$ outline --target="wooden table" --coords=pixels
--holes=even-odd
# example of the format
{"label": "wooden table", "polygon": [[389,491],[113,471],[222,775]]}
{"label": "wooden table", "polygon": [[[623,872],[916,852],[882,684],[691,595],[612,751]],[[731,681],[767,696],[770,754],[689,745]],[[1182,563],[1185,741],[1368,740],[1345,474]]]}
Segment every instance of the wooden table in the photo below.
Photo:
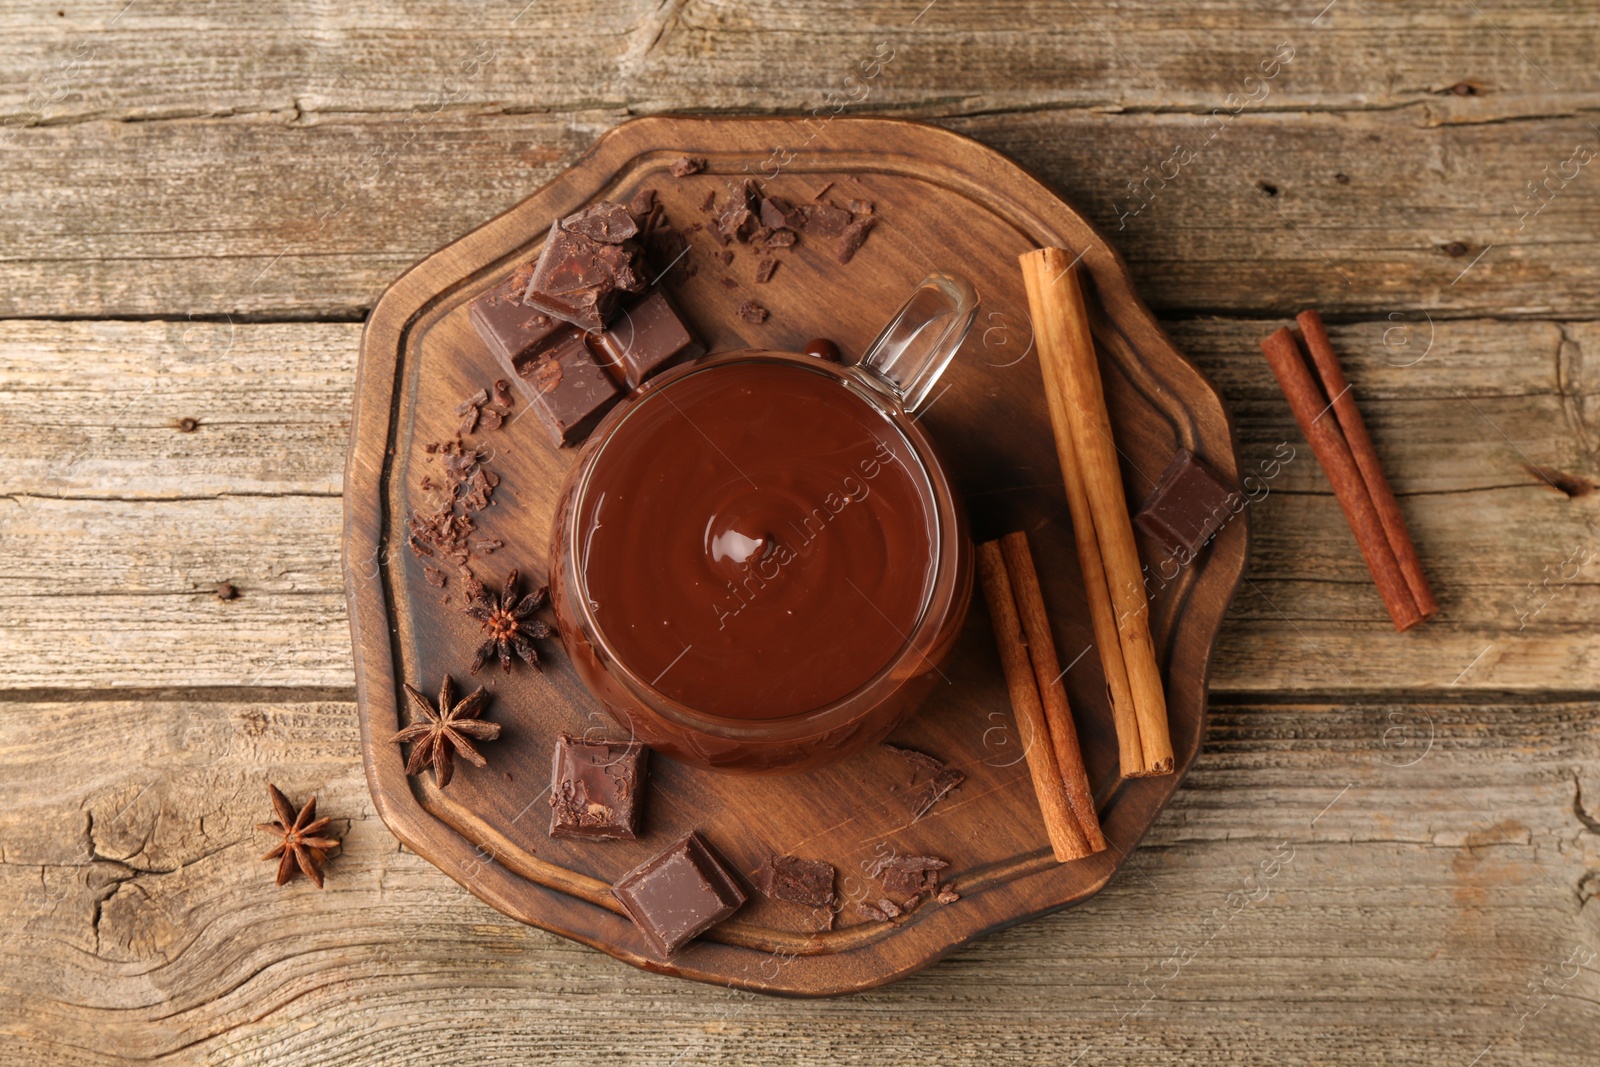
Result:
{"label": "wooden table", "polygon": [[[1598,11],[1583,4],[1296,5],[984,2],[385,5],[93,2],[0,9],[9,58],[0,68],[0,628],[0,1060],[7,1063],[870,1062],[1593,1064],[1600,1049],[1600,492],[1600,276]],[[384,285],[411,262],[527,196],[622,118],[657,111],[778,112],[820,124],[836,109],[926,118],[1006,151],[1054,183],[1124,250],[1145,297],[1232,404],[1246,468],[1289,446],[1297,452],[1254,513],[1255,554],[1214,660],[1211,731],[1194,772],[1123,874],[1089,904],[984,940],[919,976],[853,999],[786,1002],[655,977],[497,915],[396,842],[373,812],[357,755],[351,660],[338,553],[341,476],[359,324]],[[1396,636],[1331,496],[1256,348],[1257,340],[1307,304],[1326,314],[1443,605],[1440,619]],[[318,801],[346,842],[320,894],[302,879],[279,891],[260,855],[267,780]]]}

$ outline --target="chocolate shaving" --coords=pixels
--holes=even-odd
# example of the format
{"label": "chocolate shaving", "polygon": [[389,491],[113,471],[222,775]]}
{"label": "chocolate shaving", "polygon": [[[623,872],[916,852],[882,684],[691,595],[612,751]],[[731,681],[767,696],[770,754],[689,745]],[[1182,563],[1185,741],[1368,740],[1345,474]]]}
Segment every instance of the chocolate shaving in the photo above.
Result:
{"label": "chocolate shaving", "polygon": [[897,746],[885,743],[883,747],[904,759],[911,769],[913,774],[913,781],[918,772],[936,773],[944,768],[944,762],[932,756],[917,750]]}
{"label": "chocolate shaving", "polygon": [[429,584],[437,588],[442,588],[446,586],[449,577],[443,571],[431,566],[424,566],[423,570],[425,579]]}
{"label": "chocolate shaving", "polygon": [[509,382],[503,379],[497,379],[493,384],[493,398],[495,403],[509,411],[514,402],[510,389]]}
{"label": "chocolate shaving", "polygon": [[912,822],[918,821],[966,779],[964,773],[948,768],[940,771],[912,797]]}
{"label": "chocolate shaving", "polygon": [[875,217],[867,215],[858,218],[845,229],[838,243],[836,258],[841,265],[849,263],[855,254],[865,242],[868,234],[875,224]]}
{"label": "chocolate shaving", "polygon": [[834,886],[835,868],[824,861],[802,859],[798,857],[773,855],[757,874],[758,883],[764,894],[771,898],[816,907],[831,908],[835,900]]}
{"label": "chocolate shaving", "polygon": [[[949,865],[944,859],[928,856],[898,856],[876,863],[869,872],[871,876],[880,878],[885,892],[893,896],[917,898],[922,894],[935,892],[939,888],[940,872]],[[909,899],[904,906],[910,907]]]}
{"label": "chocolate shaving", "polygon": [[739,318],[749,323],[758,324],[764,323],[768,318],[770,313],[766,308],[753,301],[745,301],[738,310]]}
{"label": "chocolate shaving", "polygon": [[470,434],[475,431],[480,415],[480,409],[475,406],[468,406],[463,414],[463,418],[457,428],[456,433],[462,436]]}
{"label": "chocolate shaving", "polygon": [[767,283],[772,277],[778,266],[777,260],[770,258],[765,258],[758,262],[755,273],[755,282],[760,283]]}
{"label": "chocolate shaving", "polygon": [[890,921],[901,916],[901,909],[891,901],[887,899],[882,899],[875,904],[860,902],[855,905],[856,912],[864,918],[881,921]]}
{"label": "chocolate shaving", "polygon": [[471,408],[481,406],[489,402],[489,395],[487,390],[481,388],[477,393],[461,402],[455,409],[455,415],[466,415]]}

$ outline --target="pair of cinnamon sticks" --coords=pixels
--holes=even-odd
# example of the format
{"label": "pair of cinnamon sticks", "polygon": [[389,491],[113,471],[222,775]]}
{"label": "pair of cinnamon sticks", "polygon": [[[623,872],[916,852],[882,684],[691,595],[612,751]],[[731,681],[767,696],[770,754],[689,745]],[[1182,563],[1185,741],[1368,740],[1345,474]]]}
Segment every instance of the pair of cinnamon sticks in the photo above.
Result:
{"label": "pair of cinnamon sticks", "polygon": [[1042,248],[1020,256],[1060,466],[1062,470],[1091,621],[1109,693],[1118,742],[1120,772],[1125,778],[1171,774],[1174,764],[1163,685],[1151,635],[1143,572],[1124,493],[1118,458],[1076,261],[1060,248]]}
{"label": "pair of cinnamon sticks", "polygon": [[1042,595],[1025,533],[1015,532],[977,547],[977,570],[995,631],[1020,738],[1056,861],[1063,862],[1084,858],[1107,848],[1095,807]]}
{"label": "pair of cinnamon sticks", "polygon": [[1297,318],[1306,352],[1288,327],[1281,328],[1261,342],[1261,348],[1319,462],[1328,477],[1397,631],[1406,631],[1439,611],[1394,495],[1384,475],[1374,447],[1317,310],[1305,310]]}

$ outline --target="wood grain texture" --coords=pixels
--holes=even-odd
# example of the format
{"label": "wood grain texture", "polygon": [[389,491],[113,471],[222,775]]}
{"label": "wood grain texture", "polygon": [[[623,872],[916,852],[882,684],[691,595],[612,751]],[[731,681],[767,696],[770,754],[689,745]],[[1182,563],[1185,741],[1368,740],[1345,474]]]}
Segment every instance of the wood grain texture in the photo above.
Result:
{"label": "wood grain texture", "polygon": [[[1210,131],[1206,115],[1045,109],[963,117],[930,108],[915,113],[1001,150],[1038,173],[1110,238],[1130,264],[1141,296],[1158,311],[1289,315],[1314,303],[1330,318],[1426,309],[1436,315],[1594,316],[1600,268],[1581,236],[1600,229],[1600,199],[1588,193],[1586,168],[1536,214],[1525,188],[1598,139],[1587,118],[1532,118],[1504,123],[1434,124],[1410,110],[1280,114],[1245,112]],[[424,122],[409,114],[331,114],[302,125],[292,110],[233,118],[44,126],[17,130],[0,183],[9,210],[0,217],[0,315],[360,318],[394,277],[420,258],[526,197],[582,154],[600,132],[630,116],[623,110],[594,109],[559,115],[454,113]],[[816,128],[798,116],[780,147],[799,151]],[[1182,145],[1194,156],[1189,164],[1166,163]]]}
{"label": "wood grain texture", "polygon": [[[1497,1065],[1594,1063],[1596,974],[1556,978],[1577,944],[1599,949],[1592,906],[1600,789],[1592,704],[1550,704],[1542,693],[1596,688],[1594,568],[1564,580],[1563,562],[1597,541],[1596,495],[1570,498],[1527,474],[1523,460],[1597,478],[1593,167],[1518,230],[1527,187],[1596,139],[1595,8],[1582,2],[1338,4],[1028,2],[510,4],[91,1],[0,5],[8,61],[0,66],[0,317],[0,413],[0,915],[0,1061],[30,1063],[434,1063],[450,1057],[496,1063],[995,1062]],[[630,114],[686,109],[811,115],[882,40],[897,56],[851,111],[932,118],[1015,155],[1066,193],[1129,258],[1142,293],[1230,400],[1247,466],[1297,438],[1254,345],[1304,302],[1324,308],[1445,608],[1426,646],[1380,638],[1380,610],[1314,464],[1290,461],[1256,514],[1253,568],[1216,658],[1217,684],[1265,702],[1214,707],[1207,750],[1129,871],[1086,907],[997,935],[897,988],[838,1003],[779,1003],[651,977],[497,916],[389,838],[361,803],[344,603],[322,531],[338,521],[339,486],[358,319],[405,266],[524,197]],[[352,822],[328,890],[273,893],[254,833],[269,776]],[[1297,58],[1136,216],[1129,192],[1283,40]],[[1262,898],[1178,970],[1169,960],[1285,836],[1297,857]],[[76,498],[65,541],[28,519],[43,498]],[[1294,704],[1300,686],[1334,687],[1335,705]],[[459,77],[483,41],[496,50],[477,78]],[[224,605],[203,592],[226,577],[244,594]],[[192,436],[165,426],[186,415],[203,421]],[[26,702],[42,686],[66,702]]]}
{"label": "wood grain texture", "polygon": [[[1405,1067],[1468,1062],[1490,1043],[1499,1062],[1578,1067],[1591,1061],[1600,985],[1592,963],[1564,981],[1573,952],[1600,951],[1592,900],[1600,883],[1600,740],[1594,703],[1230,705],[1213,709],[1211,736],[1191,775],[1122,877],[1087,905],[984,939],[937,967],[888,989],[836,1001],[780,1001],[652,976],[498,915],[392,839],[372,809],[359,765],[354,704],[306,697],[268,698],[238,695],[7,703],[0,717],[0,877],[10,917],[0,943],[0,1054],[26,1064],[124,1063],[435,1063],[448,1056],[486,1062],[565,1063],[577,1054],[625,1063],[881,1063],[888,1057],[951,1065],[988,1061],[1218,1064],[1359,1063],[1372,1047]],[[344,841],[320,893],[302,879],[276,889],[255,822],[267,817],[267,780],[299,797],[314,790]]]}
{"label": "wood grain texture", "polygon": [[[12,576],[0,590],[6,647],[0,677],[8,687],[259,684],[348,687],[352,671],[335,538],[358,326],[351,324],[40,323],[0,322],[0,420],[21,432],[0,435],[0,571]],[[1255,505],[1253,557],[1214,662],[1213,689],[1222,692],[1361,692],[1457,687],[1494,691],[1589,688],[1600,662],[1592,621],[1600,610],[1594,565],[1562,566],[1575,553],[1600,552],[1600,495],[1569,497],[1526,469],[1527,464],[1600,481],[1593,354],[1600,350],[1600,329],[1591,323],[1426,320],[1408,316],[1333,326],[1332,333],[1445,610],[1423,633],[1393,636],[1347,527],[1255,345],[1278,321],[1208,319],[1168,322],[1169,332],[1228,396],[1240,437],[1241,468],[1254,471],[1295,449]],[[1026,338],[990,332],[984,355],[997,364],[1016,358]],[[184,333],[200,351],[227,351],[211,362],[180,360]],[[101,625],[90,632],[70,625],[91,597]],[[239,587],[240,599],[219,603],[210,592],[223,580]],[[78,377],[80,355],[89,355],[105,373]],[[200,422],[191,434],[173,426],[185,416]]]}

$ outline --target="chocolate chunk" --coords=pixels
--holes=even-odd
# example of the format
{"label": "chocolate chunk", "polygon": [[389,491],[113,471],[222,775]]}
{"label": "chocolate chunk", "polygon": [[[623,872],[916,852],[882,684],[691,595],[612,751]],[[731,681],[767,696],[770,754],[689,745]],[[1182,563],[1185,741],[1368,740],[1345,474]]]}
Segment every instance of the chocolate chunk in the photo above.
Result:
{"label": "chocolate chunk", "polygon": [[738,310],[739,318],[747,322],[755,324],[765,323],[769,316],[768,310],[754,301],[745,301]]}
{"label": "chocolate chunk", "polygon": [[550,796],[551,813],[550,837],[635,840],[640,816],[641,778],[648,752],[640,741],[582,741],[560,734],[555,745]]}
{"label": "chocolate chunk", "polygon": [[638,227],[624,206],[602,201],[553,224],[533,273],[521,297],[523,303],[591,331],[602,327],[619,300],[621,291],[635,292],[644,288],[645,280],[637,267],[639,245],[631,239]]}
{"label": "chocolate chunk", "polygon": [[912,798],[913,823],[919,820],[965,780],[965,774],[959,771],[947,768],[937,772],[931,780],[924,784]]}
{"label": "chocolate chunk", "polygon": [[865,215],[872,215],[874,212],[874,205],[872,201],[857,199],[853,199],[848,202],[848,208],[851,213],[856,216]]}
{"label": "chocolate chunk", "polygon": [[877,218],[869,215],[857,218],[846,227],[838,243],[836,258],[841,265],[849,263],[865,241],[868,234],[875,224]]}
{"label": "chocolate chunk", "polygon": [[758,262],[755,273],[755,279],[757,283],[765,283],[769,281],[776,270],[778,265],[777,260],[770,258],[764,258]]}
{"label": "chocolate chunk", "polygon": [[786,229],[773,231],[766,241],[769,248],[784,248],[791,247],[796,243],[797,235],[794,231]]}
{"label": "chocolate chunk", "polygon": [[830,204],[805,205],[800,208],[801,216],[800,225],[795,228],[822,236],[841,236],[853,221],[850,212]]}
{"label": "chocolate chunk", "polygon": [[718,257],[724,265],[730,265],[735,257],[735,253],[730,249],[718,253]]}
{"label": "chocolate chunk", "polygon": [[1135,517],[1135,523],[1182,563],[1187,564],[1242,505],[1241,493],[1229,486],[1202,461],[1187,449],[1179,449]]}
{"label": "chocolate chunk", "polygon": [[651,946],[664,957],[673,955],[689,941],[734,913],[745,902],[745,895],[730,872],[699,834],[693,831],[624,876],[612,888],[613,895],[621,903]]}
{"label": "chocolate chunk", "polygon": [[697,157],[685,155],[674,161],[669,168],[671,174],[677,178],[682,178],[704,171],[708,161],[703,157]]}
{"label": "chocolate chunk", "polygon": [[531,386],[528,399],[557,445],[569,445],[582,438],[619,397],[618,390],[591,354],[582,335],[574,331],[569,333],[541,360],[525,367],[524,379]]}
{"label": "chocolate chunk", "polygon": [[614,371],[620,371],[629,389],[633,390],[676,358],[703,354],[705,349],[691,333],[665,293],[659,289],[655,289],[622,310],[611,326],[598,334],[597,343],[601,351],[611,362]]}
{"label": "chocolate chunk", "polygon": [[562,326],[553,317],[522,301],[522,295],[533,275],[534,264],[523,265],[472,303],[469,316],[477,333],[508,373],[515,373],[518,360],[539,348]]}
{"label": "chocolate chunk", "polygon": [[770,898],[817,907],[831,907],[835,900],[834,884],[835,868],[825,861],[803,859],[798,857],[773,855],[756,875],[762,892]]}
{"label": "chocolate chunk", "polygon": [[924,893],[932,893],[938,889],[940,878],[939,872],[948,866],[947,862],[939,858],[927,856],[898,856],[876,864],[870,873],[875,877],[879,877],[885,892],[893,896],[906,897],[917,897]]}

